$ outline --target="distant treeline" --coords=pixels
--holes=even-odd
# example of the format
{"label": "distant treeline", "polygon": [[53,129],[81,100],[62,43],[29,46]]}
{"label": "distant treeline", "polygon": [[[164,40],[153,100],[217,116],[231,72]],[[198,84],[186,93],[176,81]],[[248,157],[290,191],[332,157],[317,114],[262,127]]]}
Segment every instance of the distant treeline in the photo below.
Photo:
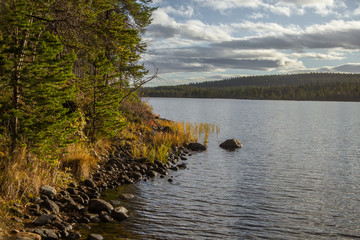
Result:
{"label": "distant treeline", "polygon": [[334,101],[360,101],[360,74],[319,73],[309,73],[307,74],[281,75],[255,76],[247,77],[236,77],[219,81],[205,82],[186,85],[174,86],[168,86],[145,88],[142,91],[144,96],[155,97],[168,97],[191,98],[221,98],[244,99],[263,99],[286,100],[311,100]]}

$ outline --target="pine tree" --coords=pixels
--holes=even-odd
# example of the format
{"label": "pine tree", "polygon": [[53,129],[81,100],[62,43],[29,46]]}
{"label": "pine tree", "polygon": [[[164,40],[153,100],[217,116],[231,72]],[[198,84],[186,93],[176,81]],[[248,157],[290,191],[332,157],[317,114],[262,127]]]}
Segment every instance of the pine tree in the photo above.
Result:
{"label": "pine tree", "polygon": [[54,151],[54,146],[60,146],[70,139],[74,130],[70,124],[73,119],[73,115],[67,115],[67,109],[63,107],[64,101],[73,99],[74,89],[70,81],[72,77],[72,67],[75,60],[75,55],[71,53],[64,53],[62,45],[58,37],[48,30],[48,22],[42,20],[50,11],[51,1],[35,1],[17,0],[15,1],[4,1],[1,11],[2,16],[0,30],[1,34],[0,65],[2,91],[6,97],[2,99],[1,110],[4,114],[2,118],[4,124],[2,130],[8,132],[11,137],[11,150],[13,151],[21,144],[25,144],[35,151],[44,155]]}

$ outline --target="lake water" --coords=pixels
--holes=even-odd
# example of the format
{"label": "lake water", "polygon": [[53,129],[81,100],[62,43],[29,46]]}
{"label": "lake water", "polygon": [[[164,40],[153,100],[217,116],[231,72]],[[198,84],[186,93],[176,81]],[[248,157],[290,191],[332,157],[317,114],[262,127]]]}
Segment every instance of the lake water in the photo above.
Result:
{"label": "lake water", "polygon": [[[121,223],[114,222],[95,227],[93,231],[107,235],[106,239],[128,238],[133,239],[347,239],[360,238],[360,103],[334,102],[261,101],[247,100],[190,99],[153,98],[149,102],[161,117],[178,121],[215,123],[221,127],[221,133],[210,137],[207,151],[193,154],[186,162],[188,167],[185,171],[169,172],[174,181],[170,183],[165,179],[157,179],[119,188],[108,192],[108,199],[113,199],[123,192],[135,194],[135,198],[124,203],[131,213],[131,218]],[[221,142],[230,138],[237,138],[244,144],[243,148],[234,152],[225,151],[218,146]]]}

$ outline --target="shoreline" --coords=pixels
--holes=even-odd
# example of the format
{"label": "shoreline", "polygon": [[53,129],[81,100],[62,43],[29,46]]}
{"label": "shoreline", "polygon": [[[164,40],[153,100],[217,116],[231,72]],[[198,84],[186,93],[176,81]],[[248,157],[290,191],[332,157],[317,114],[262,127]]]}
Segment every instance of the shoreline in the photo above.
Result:
{"label": "shoreline", "polygon": [[[166,164],[156,160],[152,163],[144,158],[133,158],[126,149],[117,149],[103,162],[99,164],[97,169],[92,172],[91,176],[83,181],[78,185],[74,182],[69,183],[67,188],[57,191],[50,186],[42,186],[40,196],[34,198],[22,208],[19,206],[14,206],[12,211],[15,215],[12,220],[19,223],[22,222],[21,217],[26,221],[23,228],[19,229],[9,229],[9,236],[0,236],[0,239],[18,240],[33,239],[46,239],[50,240],[63,239],[76,239],[83,238],[79,232],[79,229],[90,229],[89,223],[96,223],[112,221],[122,221],[129,217],[125,208],[105,201],[101,199],[101,193],[108,189],[114,189],[125,184],[134,184],[139,181],[151,179],[159,175],[163,179],[167,175],[169,170],[175,171],[186,168],[186,163],[177,163],[181,160],[187,159],[186,156],[191,156],[191,150],[186,147],[174,148]],[[93,239],[90,235],[85,238]],[[167,180],[171,182],[171,177]]]}

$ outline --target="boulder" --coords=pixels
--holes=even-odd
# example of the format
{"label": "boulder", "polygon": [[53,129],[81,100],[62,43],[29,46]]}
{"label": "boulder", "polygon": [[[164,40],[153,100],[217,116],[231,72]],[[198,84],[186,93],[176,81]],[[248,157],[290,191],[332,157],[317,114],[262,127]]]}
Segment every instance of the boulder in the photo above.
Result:
{"label": "boulder", "polygon": [[234,150],[238,148],[241,148],[242,147],[242,143],[239,140],[235,139],[229,139],[219,145],[222,148],[228,150]]}
{"label": "boulder", "polygon": [[96,234],[90,234],[87,239],[88,240],[103,240],[104,239],[102,235]]}
{"label": "boulder", "polygon": [[86,179],[84,182],[85,186],[92,188],[96,187],[96,184],[90,179]]}
{"label": "boulder", "polygon": [[91,199],[89,202],[88,208],[89,212],[96,213],[100,213],[102,211],[110,212],[114,209],[112,205],[108,202],[104,200],[100,199]]}
{"label": "boulder", "polygon": [[42,215],[37,218],[33,223],[38,226],[42,226],[50,223],[56,219],[56,215],[52,214],[48,214],[46,215]]}
{"label": "boulder", "polygon": [[191,150],[192,151],[205,151],[206,149],[206,148],[203,144],[197,143],[191,143],[187,145],[187,148]]}
{"label": "boulder", "polygon": [[46,196],[50,198],[51,199],[55,196],[57,192],[56,189],[48,185],[43,185],[42,187],[41,185],[40,192],[41,194]]}
{"label": "boulder", "polygon": [[128,210],[124,207],[116,207],[111,213],[111,217],[118,221],[121,221],[129,217],[128,214]]}
{"label": "boulder", "polygon": [[135,198],[134,197],[134,195],[128,193],[124,193],[120,195],[119,198],[128,200],[129,199]]}
{"label": "boulder", "polygon": [[59,237],[53,229],[35,229],[34,231],[35,233],[40,235],[41,237],[41,239],[46,240],[55,240],[59,239]]}
{"label": "boulder", "polygon": [[54,201],[50,200],[49,201],[48,199],[44,201],[43,206],[48,210],[53,213],[59,213],[59,209],[60,211],[59,207]]}

